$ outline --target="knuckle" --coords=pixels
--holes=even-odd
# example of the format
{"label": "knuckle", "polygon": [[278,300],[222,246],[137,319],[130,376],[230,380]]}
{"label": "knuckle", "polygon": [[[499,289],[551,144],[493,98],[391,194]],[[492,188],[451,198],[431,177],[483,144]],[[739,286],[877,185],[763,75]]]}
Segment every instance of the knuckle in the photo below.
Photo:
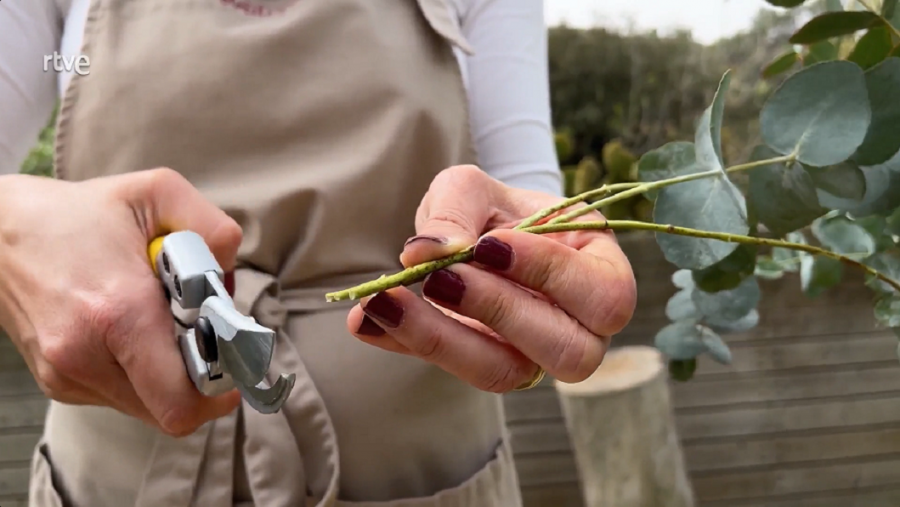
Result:
{"label": "knuckle", "polygon": [[516,308],[516,304],[511,296],[505,291],[496,291],[489,300],[482,303],[483,312],[480,320],[490,328],[496,330],[504,327],[509,323],[514,321],[517,312]]}
{"label": "knuckle", "polygon": [[432,329],[425,333],[421,337],[415,349],[416,352],[421,358],[431,362],[438,363],[444,356],[445,350],[445,346],[443,338],[436,330]]}
{"label": "knuckle", "polygon": [[588,320],[585,325],[596,334],[611,335],[618,333],[630,323],[636,306],[637,298],[636,281],[630,271],[626,274],[623,269],[613,266],[610,270],[613,274],[602,286],[595,288],[587,299],[590,308],[598,309],[589,315]]}
{"label": "knuckle", "polygon": [[436,211],[429,217],[429,222],[432,224],[445,224],[465,230],[475,230],[476,228],[469,217],[466,216],[462,211],[451,208],[443,208]]}
{"label": "knuckle", "polygon": [[50,361],[45,359],[43,360],[38,359],[35,363],[35,379],[40,389],[47,397],[58,401],[67,397],[67,395],[73,391],[73,385],[59,371]]}
{"label": "knuckle", "polygon": [[172,437],[178,438],[187,436],[195,432],[202,424],[197,418],[194,411],[190,409],[185,405],[172,405],[167,407],[158,421],[161,430],[166,434]]}
{"label": "knuckle", "polygon": [[474,165],[459,165],[450,167],[440,172],[433,182],[436,188],[442,188],[448,185],[467,186],[481,184],[487,176],[481,169]]}
{"label": "knuckle", "polygon": [[182,174],[175,170],[167,167],[162,167],[148,170],[146,176],[148,186],[154,188],[167,187],[171,185],[181,185],[187,183],[187,181]]}
{"label": "knuckle", "polygon": [[576,325],[570,327],[574,329],[561,335],[556,341],[556,346],[553,353],[554,361],[554,371],[559,379],[568,382],[579,382],[591,375],[598,365],[592,367],[586,354],[588,333],[581,331],[580,326]]}
{"label": "knuckle", "polygon": [[476,386],[477,388],[487,392],[498,394],[503,394],[513,390],[521,384],[524,376],[522,370],[511,365],[501,365],[488,372],[484,377]]}

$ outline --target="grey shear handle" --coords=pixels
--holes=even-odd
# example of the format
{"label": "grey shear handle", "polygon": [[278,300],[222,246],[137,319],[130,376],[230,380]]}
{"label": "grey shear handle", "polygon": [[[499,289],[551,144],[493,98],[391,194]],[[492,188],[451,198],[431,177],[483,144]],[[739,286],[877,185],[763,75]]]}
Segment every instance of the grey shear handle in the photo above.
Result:
{"label": "grey shear handle", "polygon": [[193,327],[179,336],[179,344],[188,374],[199,391],[208,396],[215,396],[237,388],[251,407],[262,413],[273,413],[278,411],[291,392],[295,381],[295,375],[281,375],[271,388],[265,381],[274,350],[275,332],[256,323],[254,319],[238,312],[223,283],[224,273],[201,236],[189,230],[166,235],[155,261],[157,272],[168,294],[184,310],[200,310],[198,318]]}

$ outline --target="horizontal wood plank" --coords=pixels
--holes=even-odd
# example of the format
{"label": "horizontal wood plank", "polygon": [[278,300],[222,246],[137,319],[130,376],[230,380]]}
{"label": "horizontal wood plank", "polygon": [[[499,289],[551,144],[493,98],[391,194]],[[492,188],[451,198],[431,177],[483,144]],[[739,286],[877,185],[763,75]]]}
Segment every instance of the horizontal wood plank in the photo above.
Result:
{"label": "horizontal wood plank", "polygon": [[0,435],[0,464],[15,462],[22,462],[31,460],[33,452],[41,436],[41,432],[29,432],[18,434],[10,434]]}
{"label": "horizontal wood plank", "polygon": [[573,455],[569,453],[549,453],[545,454],[520,456],[516,458],[516,465],[519,477],[519,481],[522,488],[526,488],[557,485],[578,483],[578,478],[576,466]]}
{"label": "horizontal wood plank", "polygon": [[7,429],[15,429],[31,427],[38,427],[43,425],[49,401],[42,396],[32,395],[27,397],[7,398],[0,398],[0,432]]}
{"label": "horizontal wood plank", "polygon": [[900,485],[881,487],[865,489],[855,488],[848,491],[832,491],[816,494],[791,495],[787,497],[762,499],[744,501],[706,502],[702,507],[895,507],[900,506]]}
{"label": "horizontal wood plank", "polygon": [[28,491],[28,484],[30,472],[30,466],[24,463],[21,467],[0,468],[0,497],[5,496],[20,496],[27,495]]}
{"label": "horizontal wood plank", "polygon": [[897,427],[881,429],[866,428],[848,432],[779,436],[766,436],[748,439],[689,444],[684,446],[685,458],[690,472],[700,472],[748,467],[771,466],[851,458],[874,457],[895,454],[900,455],[900,423]]}
{"label": "horizontal wood plank", "polygon": [[841,335],[816,339],[786,340],[773,343],[765,342],[755,342],[732,344],[733,360],[730,365],[723,365],[713,360],[706,355],[701,356],[698,361],[697,378],[710,374],[741,373],[775,371],[803,368],[879,362],[895,353],[897,345],[897,337],[890,331],[882,331],[855,335]]}
{"label": "horizontal wood plank", "polygon": [[0,334],[0,370],[23,369],[28,367],[16,348],[8,338]]}
{"label": "horizontal wood plank", "polygon": [[685,409],[676,415],[676,422],[681,440],[688,441],[694,439],[711,438],[798,431],[885,424],[900,422],[900,391],[882,397],[827,399],[808,401],[783,402],[743,407],[713,407],[717,411]]}
{"label": "horizontal wood plank", "polygon": [[900,458],[875,461],[852,463],[830,464],[816,467],[810,466],[794,469],[780,467],[748,472],[740,471],[721,473],[697,473],[692,475],[692,481],[699,501],[721,501],[770,496],[806,493],[823,493],[834,490],[842,491],[859,488],[895,485],[899,482]]}
{"label": "horizontal wood plank", "polygon": [[15,369],[13,370],[0,370],[0,397],[30,395],[43,393],[37,385],[29,370],[25,369]]}
{"label": "horizontal wood plank", "polygon": [[876,368],[852,368],[839,371],[835,369],[805,374],[777,375],[734,374],[713,380],[698,378],[686,383],[673,383],[672,390],[675,408],[702,407],[741,403],[783,400],[794,400],[840,396],[847,396],[900,390],[900,370],[895,357],[887,359],[884,365]]}

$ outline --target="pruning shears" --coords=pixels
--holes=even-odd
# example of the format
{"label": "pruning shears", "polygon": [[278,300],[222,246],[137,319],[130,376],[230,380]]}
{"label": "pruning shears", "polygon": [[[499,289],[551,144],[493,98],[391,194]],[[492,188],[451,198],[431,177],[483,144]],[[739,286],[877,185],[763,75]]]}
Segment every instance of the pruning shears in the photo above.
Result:
{"label": "pruning shears", "polygon": [[196,388],[206,396],[216,396],[237,388],[246,402],[261,414],[277,413],[292,391],[295,381],[295,374],[281,374],[270,387],[265,379],[273,355],[276,335],[274,331],[257,323],[254,319],[239,312],[224,284],[224,272],[201,236],[191,231],[181,231],[158,237],[150,243],[148,251],[152,267],[162,282],[167,298],[174,301],[184,310],[200,310],[193,324],[186,324],[173,314],[185,331],[179,333],[178,340],[187,371]]}

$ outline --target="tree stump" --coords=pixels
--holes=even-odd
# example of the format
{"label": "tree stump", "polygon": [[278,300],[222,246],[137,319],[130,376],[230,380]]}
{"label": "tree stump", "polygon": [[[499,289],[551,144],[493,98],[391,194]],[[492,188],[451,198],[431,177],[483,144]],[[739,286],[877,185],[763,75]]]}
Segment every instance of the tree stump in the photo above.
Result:
{"label": "tree stump", "polygon": [[693,507],[694,499],[675,425],[668,384],[668,373],[663,357],[654,347],[630,346],[610,350],[596,373],[584,381],[576,384],[555,382],[574,453],[586,507]]}

